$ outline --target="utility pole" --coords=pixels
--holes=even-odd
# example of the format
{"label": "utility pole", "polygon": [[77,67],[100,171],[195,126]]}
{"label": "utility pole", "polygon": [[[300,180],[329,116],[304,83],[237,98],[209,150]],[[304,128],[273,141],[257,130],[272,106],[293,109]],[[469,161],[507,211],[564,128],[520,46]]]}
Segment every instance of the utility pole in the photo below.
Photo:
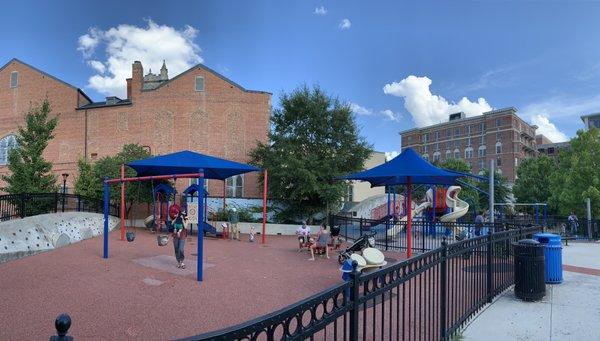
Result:
{"label": "utility pole", "polygon": [[494,159],[490,159],[489,180],[489,211],[490,213],[489,220],[491,224],[494,224],[495,220],[494,213],[494,176],[495,172],[494,165]]}

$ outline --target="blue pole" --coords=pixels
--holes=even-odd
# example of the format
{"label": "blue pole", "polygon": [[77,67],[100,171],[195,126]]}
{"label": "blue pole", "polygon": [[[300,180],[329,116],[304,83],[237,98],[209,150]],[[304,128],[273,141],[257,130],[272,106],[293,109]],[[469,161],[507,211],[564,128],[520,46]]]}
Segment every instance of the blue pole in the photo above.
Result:
{"label": "blue pole", "polygon": [[394,205],[393,209],[394,215],[394,224],[396,221],[396,216],[398,212],[397,213],[396,206],[396,187],[392,187],[393,197],[393,205]]}
{"label": "blue pole", "polygon": [[431,218],[432,224],[430,228],[430,235],[434,235],[436,230],[435,226],[436,208],[436,186],[432,186],[432,214]]}
{"label": "blue pole", "polygon": [[104,200],[104,220],[103,243],[103,258],[106,259],[108,258],[108,236],[109,230],[108,226],[109,200],[110,200],[109,195],[109,184],[105,181],[109,179],[106,177],[103,184]]}
{"label": "blue pole", "polygon": [[[197,181],[199,189],[198,192],[198,214],[197,249],[197,281],[203,281],[203,235],[204,209],[204,176],[198,178]],[[199,173],[203,173],[203,169],[199,169]]]}
{"label": "blue pole", "polygon": [[387,199],[387,212],[388,220],[391,213],[391,194],[389,189],[390,188],[386,186],[387,192],[388,192]]}

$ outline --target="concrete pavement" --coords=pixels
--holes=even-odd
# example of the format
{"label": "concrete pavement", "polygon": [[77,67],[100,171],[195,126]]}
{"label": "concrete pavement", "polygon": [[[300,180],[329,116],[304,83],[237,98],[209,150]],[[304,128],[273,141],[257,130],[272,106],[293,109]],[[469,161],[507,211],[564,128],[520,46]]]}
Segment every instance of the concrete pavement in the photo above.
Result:
{"label": "concrete pavement", "polygon": [[571,243],[563,248],[563,263],[568,271],[563,271],[564,281],[560,284],[546,286],[547,292],[546,296],[541,302],[524,302],[515,298],[513,289],[508,290],[469,324],[462,334],[463,340],[525,340],[529,341],[546,340],[600,340],[600,329],[597,324],[600,319],[600,244],[594,243]]}

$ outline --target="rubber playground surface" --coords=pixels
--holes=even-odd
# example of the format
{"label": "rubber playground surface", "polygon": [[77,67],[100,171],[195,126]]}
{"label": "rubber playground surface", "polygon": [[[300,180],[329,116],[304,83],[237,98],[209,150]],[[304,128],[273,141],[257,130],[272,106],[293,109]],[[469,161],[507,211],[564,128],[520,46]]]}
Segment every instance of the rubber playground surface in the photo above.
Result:
{"label": "rubber playground surface", "polygon": [[[296,302],[340,282],[341,276],[335,252],[329,260],[318,256],[315,262],[308,261],[309,255],[306,251],[297,253],[297,239],[292,236],[268,236],[266,246],[256,243],[249,243],[242,235],[242,241],[204,239],[204,282],[196,282],[196,236],[188,237],[185,250],[187,269],[178,269],[173,254],[173,245],[158,248],[155,235],[139,230],[133,243],[119,240],[119,230],[110,233],[110,259],[102,259],[102,237],[90,239],[55,250],[0,264],[0,340],[33,340],[46,339],[55,334],[54,319],[61,313],[68,313],[73,321],[68,334],[79,340],[122,339],[159,340],[181,338],[230,326],[258,317]],[[404,257],[399,253],[385,253],[389,264]]]}

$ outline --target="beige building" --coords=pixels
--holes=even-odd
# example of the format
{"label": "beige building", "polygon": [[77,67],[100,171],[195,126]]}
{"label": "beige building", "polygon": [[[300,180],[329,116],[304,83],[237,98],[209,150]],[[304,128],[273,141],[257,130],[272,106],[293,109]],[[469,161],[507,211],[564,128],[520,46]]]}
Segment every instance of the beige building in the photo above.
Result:
{"label": "beige building", "polygon": [[470,164],[472,173],[482,173],[490,164],[490,160],[494,160],[498,171],[511,182],[515,181],[517,167],[524,158],[537,156],[535,133],[537,126],[529,124],[519,117],[515,108],[510,107],[484,113],[473,117],[466,117],[463,112],[449,115],[449,121],[427,127],[415,128],[400,132],[402,149],[410,147],[414,149],[427,160],[440,162],[453,158],[464,159]]}
{"label": "beige building", "polygon": [[[384,194],[385,192],[385,187],[381,186],[371,188],[370,183],[366,182],[356,181],[352,181],[349,187],[348,194],[346,201],[353,202],[360,202],[366,199],[375,195]],[[365,162],[364,166],[364,170],[370,169],[374,167],[382,164],[386,162],[385,153],[381,152],[373,152],[370,156]]]}

